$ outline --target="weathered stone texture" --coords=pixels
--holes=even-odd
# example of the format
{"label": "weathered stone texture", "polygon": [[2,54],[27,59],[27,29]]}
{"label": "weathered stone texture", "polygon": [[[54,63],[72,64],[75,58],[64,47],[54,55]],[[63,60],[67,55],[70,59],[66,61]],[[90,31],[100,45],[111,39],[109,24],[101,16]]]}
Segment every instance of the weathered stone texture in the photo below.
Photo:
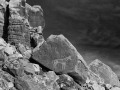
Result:
{"label": "weathered stone texture", "polygon": [[4,36],[3,35],[3,32],[5,20],[5,17],[4,19],[6,11],[7,3],[5,0],[0,0],[0,37]]}
{"label": "weathered stone texture", "polygon": [[10,14],[9,21],[9,27],[8,38],[8,42],[10,43],[14,43],[15,45],[19,43],[21,43],[25,45],[30,46],[30,37],[29,28],[26,24],[25,19],[27,19],[27,16],[25,6],[26,3],[25,0],[11,0],[9,3]]}
{"label": "weathered stone texture", "polygon": [[59,76],[60,77],[57,81],[57,82],[62,90],[79,90],[80,89],[81,90],[81,87],[69,76],[64,74]]}
{"label": "weathered stone texture", "polygon": [[26,0],[10,0],[9,3],[10,16],[13,18],[16,16],[18,16],[15,18],[25,18],[26,17],[26,13],[25,6]]}
{"label": "weathered stone texture", "polygon": [[53,72],[49,72],[45,73],[43,75],[39,75],[33,76],[33,79],[32,76],[28,75],[30,76],[26,75],[21,78],[16,78],[15,81],[16,88],[19,90],[59,90],[59,87],[56,81],[59,77]]}
{"label": "weathered stone texture", "polygon": [[28,20],[31,27],[35,27],[42,26],[44,29],[45,23],[45,21],[43,15],[43,11],[41,7],[42,6],[37,5],[31,6],[28,4],[26,4],[26,7],[28,16]]}
{"label": "weathered stone texture", "polygon": [[120,83],[118,78],[116,74],[112,71],[110,67],[106,65],[99,60],[96,60],[92,62],[89,66],[89,67],[91,70],[93,72],[98,75],[98,76],[104,80],[104,83],[113,85],[120,86]]}
{"label": "weathered stone texture", "polygon": [[85,79],[87,76],[87,71],[88,69],[86,63],[82,57],[78,52],[74,46],[62,35],[57,35],[59,36],[53,35],[51,35],[47,40],[47,41],[43,43],[43,44],[39,49],[38,51],[34,52],[32,58],[36,61],[50,69],[55,71],[56,72],[69,73],[74,76],[75,75],[77,75],[77,77],[82,77],[80,78],[85,80]]}

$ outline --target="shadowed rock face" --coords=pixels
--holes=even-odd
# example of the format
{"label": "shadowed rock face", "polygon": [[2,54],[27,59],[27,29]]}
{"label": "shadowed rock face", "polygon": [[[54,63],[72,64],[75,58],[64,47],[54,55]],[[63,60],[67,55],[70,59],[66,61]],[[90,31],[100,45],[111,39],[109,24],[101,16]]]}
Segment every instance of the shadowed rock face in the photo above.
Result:
{"label": "shadowed rock face", "polygon": [[92,64],[91,62],[89,66],[90,70],[96,74],[104,80],[104,83],[113,85],[120,86],[120,84],[119,80],[117,76],[111,69],[111,68],[100,61],[98,60],[93,61]]}
{"label": "shadowed rock face", "polygon": [[5,19],[4,16],[5,18],[5,13],[7,4],[5,0],[0,0],[1,4],[0,2],[0,37],[4,36],[3,35],[3,32]]}

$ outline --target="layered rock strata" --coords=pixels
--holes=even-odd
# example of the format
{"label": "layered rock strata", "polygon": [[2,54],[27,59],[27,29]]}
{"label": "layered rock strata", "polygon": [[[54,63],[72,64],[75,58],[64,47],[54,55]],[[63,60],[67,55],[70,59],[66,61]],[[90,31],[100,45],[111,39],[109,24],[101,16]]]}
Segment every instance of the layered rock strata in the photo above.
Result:
{"label": "layered rock strata", "polygon": [[25,8],[27,7],[25,7],[26,1],[24,0],[11,0],[9,3],[10,16],[9,17],[9,28],[8,35],[9,33],[8,38],[8,42],[11,43],[17,44],[16,45],[20,43],[25,45],[30,46],[30,36],[29,32],[30,34],[29,26],[26,26],[30,23],[27,22],[27,13]]}
{"label": "layered rock strata", "polygon": [[4,29],[5,29],[4,25],[5,21],[5,17],[4,19],[6,12],[7,2],[4,0],[0,0],[0,37],[4,36],[3,35]]}

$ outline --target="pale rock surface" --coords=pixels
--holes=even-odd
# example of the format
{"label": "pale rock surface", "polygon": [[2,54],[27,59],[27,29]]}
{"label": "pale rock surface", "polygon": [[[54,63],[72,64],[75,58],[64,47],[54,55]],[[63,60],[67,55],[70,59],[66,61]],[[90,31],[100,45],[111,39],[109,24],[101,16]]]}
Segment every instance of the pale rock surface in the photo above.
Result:
{"label": "pale rock surface", "polygon": [[91,62],[89,66],[90,70],[96,74],[101,78],[104,79],[104,83],[114,85],[112,86],[116,85],[114,86],[120,86],[120,84],[119,80],[117,76],[112,70],[111,68],[100,61],[101,60],[96,59],[95,61]]}

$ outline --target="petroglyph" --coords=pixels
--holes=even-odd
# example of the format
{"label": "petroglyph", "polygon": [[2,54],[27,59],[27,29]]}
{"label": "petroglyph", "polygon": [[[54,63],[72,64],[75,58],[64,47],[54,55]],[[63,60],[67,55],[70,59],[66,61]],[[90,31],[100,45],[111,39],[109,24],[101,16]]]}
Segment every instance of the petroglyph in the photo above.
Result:
{"label": "petroglyph", "polygon": [[62,67],[63,71],[64,70],[66,66],[66,62],[72,60],[71,56],[68,56],[68,57],[61,59],[56,59],[53,61],[54,65],[53,63],[54,67],[55,69],[59,63],[60,65],[61,63]]}

